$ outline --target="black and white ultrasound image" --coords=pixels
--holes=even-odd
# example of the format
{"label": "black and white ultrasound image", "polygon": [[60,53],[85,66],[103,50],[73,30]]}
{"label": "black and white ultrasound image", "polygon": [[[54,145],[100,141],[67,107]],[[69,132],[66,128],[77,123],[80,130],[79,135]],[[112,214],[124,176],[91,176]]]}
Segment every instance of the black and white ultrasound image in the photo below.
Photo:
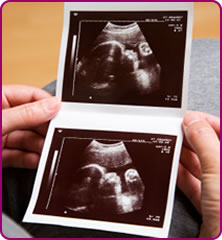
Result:
{"label": "black and white ultrasound image", "polygon": [[63,86],[63,101],[90,103],[116,104],[131,105],[170,107],[181,107],[183,77],[185,48],[187,12],[132,12],[128,13],[114,12],[71,12],[70,19],[70,26],[66,56]]}
{"label": "black and white ultrasound image", "polygon": [[84,57],[78,62],[76,70],[75,88],[74,89],[76,98],[80,98],[83,97],[97,101],[115,102],[128,94],[140,96],[146,96],[160,89],[160,78],[161,68],[156,59],[153,52],[139,26],[136,22],[126,25],[118,25],[110,22],[109,21],[94,42],[88,55]]}
{"label": "black and white ultrasound image", "polygon": [[48,157],[38,199],[34,211],[37,214],[96,220],[110,221],[120,223],[136,224],[150,226],[163,227],[172,162],[176,140],[176,136],[112,132],[60,129],[55,129],[52,143]]}

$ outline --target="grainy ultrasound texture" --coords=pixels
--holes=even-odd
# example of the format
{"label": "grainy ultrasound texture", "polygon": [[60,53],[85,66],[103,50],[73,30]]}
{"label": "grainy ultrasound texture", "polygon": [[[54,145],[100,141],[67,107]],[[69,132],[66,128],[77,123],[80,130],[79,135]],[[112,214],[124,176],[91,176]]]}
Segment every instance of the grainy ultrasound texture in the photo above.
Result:
{"label": "grainy ultrasound texture", "polygon": [[114,214],[122,214],[131,212],[142,209],[145,187],[140,177],[138,172],[133,165],[132,160],[123,142],[119,142],[111,144],[106,144],[93,140],[86,148],[83,155],[83,166],[77,170],[75,180],[68,192],[70,192],[67,209],[75,212],[86,213],[94,212],[98,214],[100,211]]}
{"label": "grainy ultrasound texture", "polygon": [[[156,12],[120,12],[116,13],[110,12],[71,12],[67,43],[66,54],[64,65],[64,71],[62,87],[62,100],[69,102],[89,103],[94,104],[115,104],[141,106],[151,106],[180,108],[182,101],[182,93],[186,39],[187,17],[187,11],[168,11],[166,12],[158,11]],[[179,27],[174,23],[175,18]]]}
{"label": "grainy ultrasound texture", "polygon": [[107,144],[99,142],[100,141],[93,140],[87,147],[84,152],[84,158],[88,164],[95,163],[99,164],[104,167],[111,168],[118,168],[132,163],[132,159],[127,151],[125,146],[123,142],[119,142],[111,144]]}
{"label": "grainy ultrasound texture", "polygon": [[136,22],[126,25],[118,25],[108,22],[107,24],[95,41],[88,56],[83,57],[78,63],[77,70],[77,77],[75,87],[75,95],[85,96],[86,98],[93,99],[102,99],[109,102],[114,100],[122,96],[127,92],[129,92],[133,95],[138,95],[142,96],[147,95],[159,89],[160,85],[160,76],[161,68],[156,59],[150,46],[142,32],[139,26]]}
{"label": "grainy ultrasound texture", "polygon": [[[165,219],[166,208],[168,192],[174,149],[177,137],[170,135],[103,131],[70,129],[60,129],[55,129],[40,190],[34,212],[36,214],[41,214],[51,216],[59,216],[69,218],[75,218],[111,222],[132,224],[146,226],[162,227]],[[155,216],[155,220],[149,219],[149,215]]]}

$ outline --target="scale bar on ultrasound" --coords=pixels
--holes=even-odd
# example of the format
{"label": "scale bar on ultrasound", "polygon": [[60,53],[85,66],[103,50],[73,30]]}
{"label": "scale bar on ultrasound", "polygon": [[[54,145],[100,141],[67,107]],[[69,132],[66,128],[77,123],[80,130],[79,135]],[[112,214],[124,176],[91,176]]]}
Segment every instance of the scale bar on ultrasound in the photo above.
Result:
{"label": "scale bar on ultrasound", "polygon": [[[76,43],[77,36],[75,35],[73,35],[72,45],[71,56],[71,62],[70,60],[71,66],[70,65],[71,69],[73,68],[75,59],[74,60],[75,55]],[[74,95],[74,84],[73,84],[72,95]],[[75,82],[75,72],[73,77],[74,79],[73,83]]]}
{"label": "scale bar on ultrasound", "polygon": [[[51,184],[51,179],[52,179],[55,167],[58,154],[59,151],[57,150],[55,150],[53,156],[53,158],[50,171],[49,175],[48,186]],[[52,188],[51,187],[50,194],[46,207],[46,209],[48,208],[51,197],[52,192]]]}
{"label": "scale bar on ultrasound", "polygon": [[51,167],[49,177],[49,179],[51,179],[55,168],[55,165],[58,154],[58,150],[57,150],[55,151],[54,152],[54,153]]}

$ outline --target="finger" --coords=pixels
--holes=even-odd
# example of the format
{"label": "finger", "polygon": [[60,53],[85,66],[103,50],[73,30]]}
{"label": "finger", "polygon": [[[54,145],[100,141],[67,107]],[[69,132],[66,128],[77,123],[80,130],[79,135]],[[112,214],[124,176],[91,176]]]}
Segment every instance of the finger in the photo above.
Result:
{"label": "finger", "polygon": [[51,97],[46,99],[42,100],[36,102],[23,105],[8,109],[3,110],[2,113],[2,135],[4,135],[14,130],[25,129],[32,127],[35,127],[44,123],[48,121],[54,117],[58,111],[60,107],[60,102],[58,98],[54,97]]}
{"label": "finger", "polygon": [[25,168],[33,169],[37,168],[40,156],[39,154],[21,151],[20,150],[4,149],[2,152],[2,166],[5,167]]}
{"label": "finger", "polygon": [[220,143],[218,138],[214,130],[208,122],[204,120],[200,119],[198,113],[197,115],[193,114],[194,115],[187,115],[184,120],[183,125],[184,130],[187,140],[189,144],[195,152],[200,160],[200,162],[203,174],[219,174],[220,170],[219,164],[220,162]]}
{"label": "finger", "polygon": [[186,138],[186,135],[184,135],[183,144],[183,146],[190,150],[190,151],[194,151],[193,150]]}
{"label": "finger", "polygon": [[201,194],[201,182],[195,177],[185,168],[184,168],[181,163],[179,166],[178,173],[177,184],[180,189],[191,202],[200,214],[201,212],[200,200]]}
{"label": "finger", "polygon": [[31,131],[19,131],[19,130],[11,133],[7,136],[5,144],[5,148],[16,149],[23,150],[28,152],[32,152],[40,154],[41,153],[44,142],[44,138],[36,133]]}
{"label": "finger", "polygon": [[12,107],[31,102],[40,100],[46,98],[50,97],[51,95],[45,91],[39,88],[29,86],[21,85],[4,85],[2,91],[2,107],[3,109]]}
{"label": "finger", "polygon": [[43,137],[45,137],[48,129],[49,123],[48,121],[47,123],[45,123],[37,127],[36,127],[33,129],[35,132]]}
{"label": "finger", "polygon": [[192,151],[191,151],[187,148],[183,146],[182,150],[181,155],[180,161],[184,168],[185,168],[194,176],[200,180],[201,178],[202,173],[201,170],[200,162],[196,154]]}
{"label": "finger", "polygon": [[[198,112],[200,116],[200,118],[207,121],[214,130],[219,138],[220,138],[220,118],[217,117],[206,113],[200,112]],[[195,112],[191,112],[190,114],[195,114]]]}
{"label": "finger", "polygon": [[[198,117],[200,119],[207,121],[209,123],[216,133],[219,139],[220,139],[220,118],[217,117],[206,113],[194,111],[188,111],[185,117],[187,118],[187,117],[192,119],[196,117]],[[192,150],[192,148],[188,142],[185,135],[183,145],[185,146],[189,149]]]}

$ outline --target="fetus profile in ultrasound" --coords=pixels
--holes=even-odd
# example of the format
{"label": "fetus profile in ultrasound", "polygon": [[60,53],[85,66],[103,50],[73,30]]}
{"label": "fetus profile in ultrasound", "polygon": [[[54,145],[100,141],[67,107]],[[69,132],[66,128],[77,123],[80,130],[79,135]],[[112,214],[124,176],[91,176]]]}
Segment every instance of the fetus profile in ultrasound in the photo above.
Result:
{"label": "fetus profile in ultrasound", "polygon": [[78,97],[87,100],[102,101],[110,103],[119,101],[130,96],[137,96],[141,97],[146,96],[160,89],[160,80],[161,68],[148,42],[137,23],[135,22],[125,25],[119,25],[109,22],[108,22],[94,42],[88,55],[82,57],[77,63],[75,85],[75,92],[74,96],[78,99]]}
{"label": "fetus profile in ultrasound", "polygon": [[75,178],[68,191],[70,195],[67,202],[66,209],[75,212],[97,214],[100,212],[109,214],[123,214],[132,212],[142,209],[145,187],[137,171],[134,166],[131,158],[123,142],[111,143],[103,143],[93,139],[85,149],[82,155],[82,163],[80,168],[76,171]]}

